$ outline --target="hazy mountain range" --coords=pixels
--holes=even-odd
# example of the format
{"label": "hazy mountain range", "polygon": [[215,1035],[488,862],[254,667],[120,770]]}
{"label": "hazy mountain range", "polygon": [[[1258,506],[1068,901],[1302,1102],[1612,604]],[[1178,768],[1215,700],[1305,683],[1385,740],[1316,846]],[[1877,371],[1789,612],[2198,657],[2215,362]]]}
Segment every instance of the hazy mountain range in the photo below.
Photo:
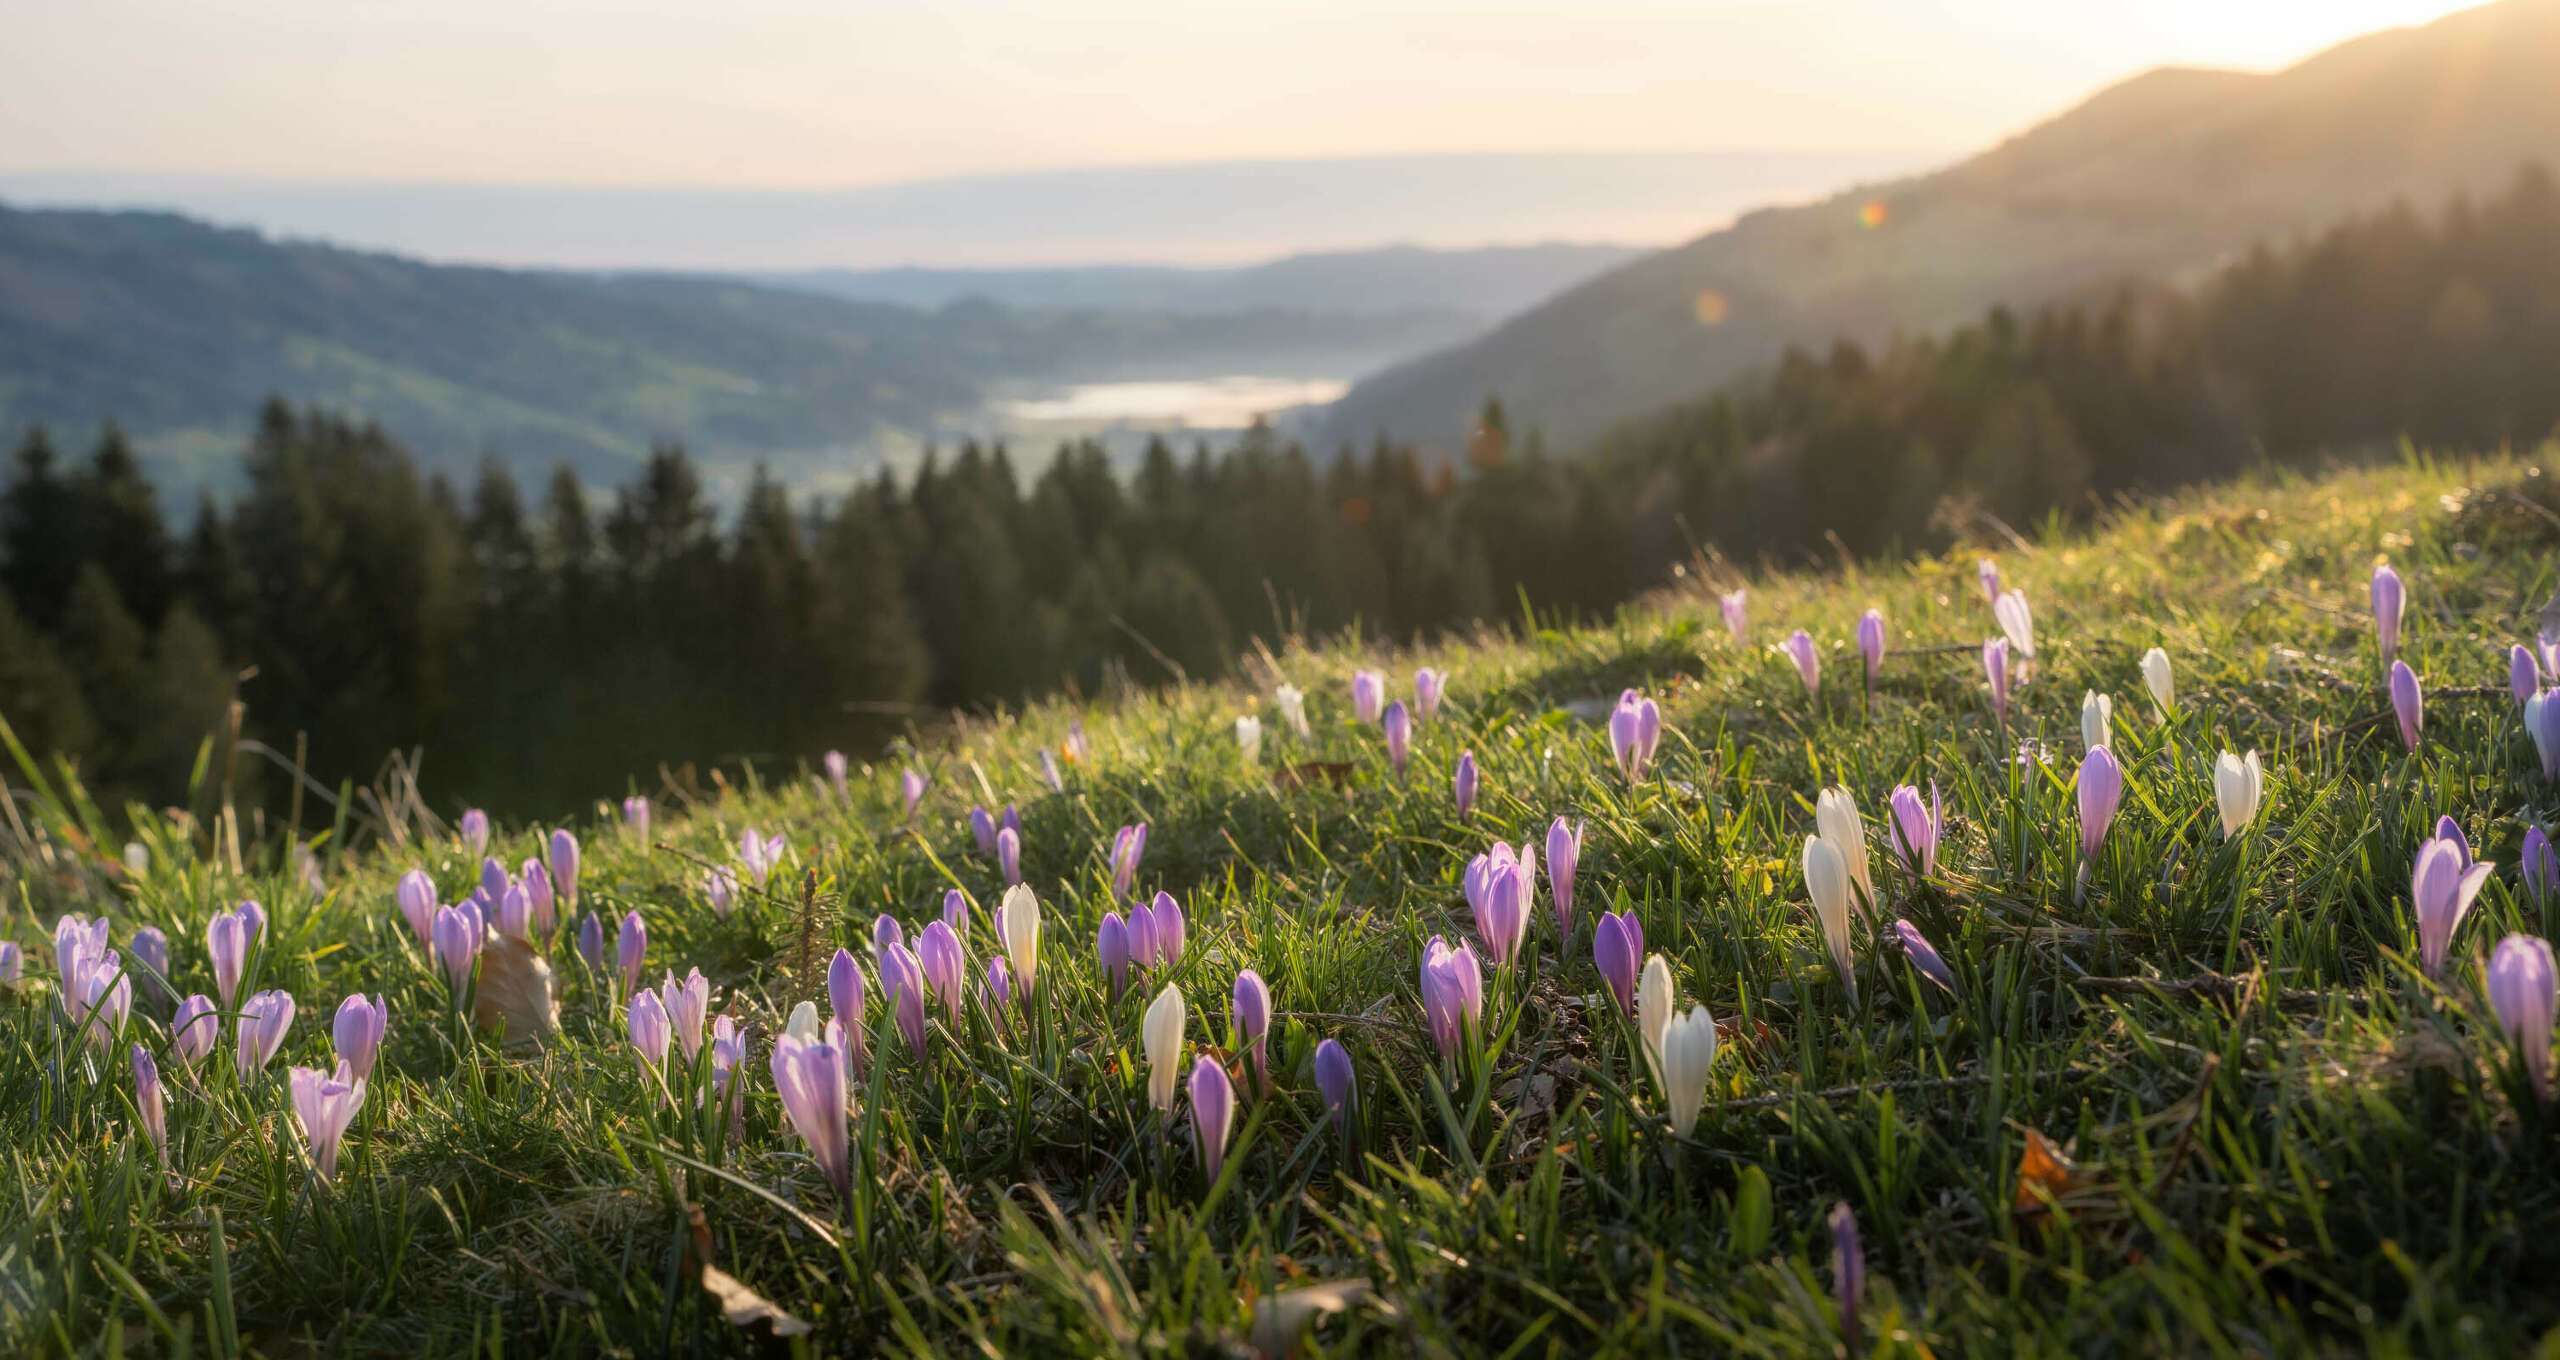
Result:
{"label": "hazy mountain range", "polygon": [[2560,167],[2560,0],[2509,0],[2430,23],[2355,39],[2274,75],[2164,68],[2124,82],[2019,137],[1945,170],[1751,215],[1682,247],[1647,256],[1569,290],[1468,344],[1401,365],[1358,384],[1327,415],[1322,428],[1332,437],[1365,440],[1379,431],[1452,449],[1487,394],[1501,395],[1515,423],[1534,423],[1568,446],[1584,443],[1614,422],[1699,393],[1773,359],[1783,346],[1942,328],[1997,304],[2028,305],[2133,278],[2177,280],[2261,241],[2314,230],[2347,213],[2403,198],[2431,210],[2451,194],[2499,189],[2530,159]]}

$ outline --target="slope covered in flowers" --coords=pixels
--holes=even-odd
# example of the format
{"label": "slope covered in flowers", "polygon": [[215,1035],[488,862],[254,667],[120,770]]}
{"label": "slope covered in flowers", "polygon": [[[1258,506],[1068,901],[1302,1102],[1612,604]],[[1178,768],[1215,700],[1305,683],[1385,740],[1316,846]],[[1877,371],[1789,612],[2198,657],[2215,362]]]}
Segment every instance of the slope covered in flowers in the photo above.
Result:
{"label": "slope covered in flowers", "polygon": [[[48,770],[7,825],[21,976],[0,1018],[0,1325],[19,1351],[196,1350],[738,1352],[781,1333],[817,1351],[1833,1352],[2518,1351],[2560,1324],[2554,1127],[2528,1066],[2548,1053],[2547,955],[2512,946],[2491,1005],[2486,955],[2560,923],[2518,868],[2528,832],[2556,803],[2509,670],[2555,588],[2556,499],[2529,461],[2411,463],[2223,490],[2119,512],[2101,527],[1883,571],[1718,581],[1585,629],[1524,625],[1420,653],[1334,643],[1255,660],[1255,681],[965,721],[874,767],[672,773],[561,828],[497,827],[481,852],[392,788],[353,797],[307,858],[288,834],[144,811],[134,839]],[[2423,691],[2411,750],[2387,687],[2369,580],[2386,559],[2405,583],[2397,652]],[[2431,976],[2412,896],[2471,891]],[[1384,729],[1353,711],[1363,669],[1410,732],[1400,777]],[[1857,639],[1871,609],[1887,644],[1869,697]],[[1984,666],[1991,638],[2010,643],[2005,723]],[[1555,909],[1556,852],[1578,835],[1567,921]],[[1976,557],[2026,601],[1996,619]],[[2222,752],[2258,754],[2262,792],[2224,773]],[[1420,665],[1447,673],[1427,718],[1409,680]],[[172,1036],[180,1001],[201,993],[215,1016]],[[2143,675],[2155,647],[2172,677],[2164,707]],[[1737,639],[1717,596],[1745,589]],[[1274,695],[1303,692],[1304,736]]]}

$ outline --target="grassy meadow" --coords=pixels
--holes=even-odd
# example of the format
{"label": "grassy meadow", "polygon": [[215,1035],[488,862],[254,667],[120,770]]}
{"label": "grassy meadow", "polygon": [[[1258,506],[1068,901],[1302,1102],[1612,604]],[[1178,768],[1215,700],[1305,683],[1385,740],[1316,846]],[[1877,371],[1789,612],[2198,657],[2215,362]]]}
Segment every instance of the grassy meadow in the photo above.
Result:
{"label": "grassy meadow", "polygon": [[[1515,618],[1419,651],[1334,638],[1248,659],[1243,679],[960,719],[831,785],[819,763],[665,772],[577,811],[578,897],[546,941],[559,1028],[538,1045],[470,1023],[395,896],[415,868],[452,904],[482,875],[454,820],[398,787],[309,791],[290,820],[92,808],[69,770],[17,766],[5,858],[23,976],[0,1009],[0,1331],[15,1354],[1850,1354],[2514,1354],[2560,1344],[2560,1131],[2487,1003],[2482,959],[2502,937],[2560,926],[2517,873],[2526,827],[2556,810],[2507,676],[2560,580],[2560,493],[2527,457],[2395,463],[2203,491],[1892,568],[1744,577],[1702,560],[1679,590],[1591,627]],[[843,947],[869,986],[841,1194],[793,1123],[768,1062],[796,1004],[830,1014],[829,961]],[[1685,1135],[1593,953],[1602,912],[1627,912],[1719,1038]],[[1426,1017],[1425,949],[1435,935],[1485,954],[1463,874],[1496,840],[1534,844],[1540,869],[1518,960],[1483,966],[1481,1018],[1445,1062]],[[645,980],[698,968],[745,1042],[733,1122],[709,1046],[650,1071],[638,1055],[612,941],[628,913],[646,925]],[[237,994],[284,990],[298,1007],[271,1060],[243,1072],[228,1011],[211,1054],[188,1063],[170,1034],[173,998],[217,991],[207,923],[247,898],[264,905]],[[52,941],[65,913],[168,936],[172,990],[136,974],[130,1014],[97,1044],[64,1005]],[[288,1067],[334,1067],[331,1017],[349,993],[381,997],[389,1021],[332,1176],[321,1177],[288,1093]],[[1836,785],[1861,807],[1875,902],[1851,933],[1852,995],[1827,951],[1802,868],[1819,792]],[[955,888],[966,896],[961,1004],[932,1003],[920,1059],[883,994],[874,920],[887,914],[912,946]],[[1096,951],[1121,826],[1150,828],[1131,887],[1180,902],[1185,947],[1114,994]],[[1183,993],[1182,1085],[1208,1055],[1237,1092],[1220,1176],[1207,1179],[1188,1097],[1151,1105],[1144,1013],[1169,984]],[[2430,979],[2412,915],[2412,861],[2449,815],[2493,871]],[[1023,880],[1038,897],[1037,982],[983,1003],[1004,883],[968,812],[1017,806]],[[1374,666],[1406,703],[1417,665],[1450,674],[1401,779],[1349,696],[1353,671]],[[2367,579],[2387,559],[2408,582],[2400,653],[2427,687],[2420,742],[2406,750],[2387,698]],[[2109,694],[2122,806],[2085,867],[2076,799],[2084,691]],[[2000,631],[1975,573],[1984,556],[2032,603],[2035,655],[1997,721],[1981,651]],[[1933,875],[1909,873],[1892,852],[1886,803],[1896,785],[1937,790],[1945,828]],[[1611,756],[1609,710],[1629,687],[1661,705],[1660,751],[1633,782]],[[2260,753],[2265,793],[2253,821],[2226,838],[2211,769],[2222,751]],[[1257,1091],[1229,1006],[1239,969],[1268,982],[1270,1090]],[[1550,907],[1546,835],[1559,815],[1584,824],[1569,934]],[[165,1170],[137,1099],[131,1046],[154,1053],[166,1111]],[[1313,1071],[1326,1039],[1351,1058],[1357,1094],[1333,1120]],[[499,826],[487,849],[514,874],[553,828]],[[1873,607],[1891,643],[1869,700],[1854,634]],[[1935,944],[1954,987],[1925,980],[1896,939],[1897,917]],[[1864,1285],[1840,1289],[1834,1208],[1855,1216]],[[762,889],[738,861],[750,828],[786,847]],[[1818,696],[1780,646],[1800,627],[1819,645]],[[2156,706],[2139,663],[2156,646],[2173,666],[2174,702]],[[1715,593],[1748,588],[1746,639],[1729,636]],[[1481,771],[1470,814],[1452,796],[1461,752]],[[1302,739],[1272,697],[1283,682],[1306,693]],[[603,968],[575,946],[588,912],[603,922]],[[651,800],[646,836],[624,824],[625,795]],[[724,914],[707,887],[722,868],[741,879]],[[910,767],[928,784],[912,819],[898,785]]]}

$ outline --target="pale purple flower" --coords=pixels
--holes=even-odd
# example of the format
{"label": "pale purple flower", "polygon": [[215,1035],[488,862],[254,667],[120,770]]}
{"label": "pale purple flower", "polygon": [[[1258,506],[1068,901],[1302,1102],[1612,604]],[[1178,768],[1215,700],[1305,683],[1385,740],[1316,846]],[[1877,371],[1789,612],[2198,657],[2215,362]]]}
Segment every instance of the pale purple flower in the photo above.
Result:
{"label": "pale purple flower", "polygon": [[715,865],[705,871],[702,881],[706,898],[717,919],[724,919],[733,912],[743,895],[744,889],[734,869],[725,865]]}
{"label": "pale purple flower", "polygon": [[1096,939],[1097,961],[1108,982],[1111,998],[1116,1002],[1125,990],[1132,958],[1130,933],[1124,918],[1116,911],[1106,911],[1101,920]]}
{"label": "pale purple flower", "polygon": [[1127,915],[1127,930],[1131,959],[1136,966],[1143,969],[1153,969],[1157,962],[1152,912],[1146,903],[1131,902]]}
{"label": "pale purple flower", "polygon": [[926,782],[921,774],[910,767],[901,773],[900,789],[906,820],[913,821],[926,791]]}
{"label": "pale purple flower", "polygon": [[1178,965],[1184,952],[1187,926],[1184,911],[1178,902],[1169,892],[1159,891],[1155,896],[1149,913],[1151,966],[1168,970]]}
{"label": "pale purple flower", "polygon": [[1355,672],[1351,682],[1351,694],[1355,715],[1361,722],[1374,724],[1381,720],[1385,702],[1383,676],[1377,671],[1364,669]]}
{"label": "pale purple flower", "polygon": [[1039,753],[1039,761],[1044,780],[1055,793],[1063,793],[1063,778],[1054,756],[1051,752],[1044,748]]}
{"label": "pale purple flower", "polygon": [[885,912],[875,917],[872,934],[875,951],[904,942],[904,933],[900,923]]}
{"label": "pale purple flower", "polygon": [[416,937],[421,949],[432,949],[432,930],[438,903],[433,882],[423,870],[411,869],[402,876],[395,887],[395,903],[404,920]]}
{"label": "pale purple flower", "polygon": [[239,1077],[244,1082],[263,1070],[279,1049],[296,1015],[296,1003],[289,993],[279,990],[265,990],[241,1000],[235,1033],[236,1065]]}
{"label": "pale purple flower", "polygon": [[2560,973],[2556,973],[2552,948],[2545,939],[2512,933],[2499,943],[2487,965],[2485,977],[2488,997],[2501,1028],[2516,1042],[2537,1099],[2548,1103],[2551,1095],[2551,1057],[2556,1010],[2560,1012]]}
{"label": "pale purple flower", "polygon": [[1608,733],[1613,758],[1623,776],[1631,783],[1642,778],[1653,759],[1659,744],[1661,727],[1660,709],[1654,701],[1632,688],[1624,690],[1611,716]]}
{"label": "pale purple flower", "polygon": [[1022,883],[1021,864],[1021,834],[1015,827],[1006,826],[999,829],[996,836],[996,856],[1003,880],[1009,886]]}
{"label": "pale purple flower", "polygon": [[2543,690],[2526,700],[2523,715],[2523,725],[2535,749],[2543,775],[2548,780],[2560,779],[2560,690]]}
{"label": "pale purple flower", "polygon": [[599,971],[603,968],[605,955],[603,925],[600,917],[592,911],[583,915],[576,943],[577,954],[589,971]]}
{"label": "pale purple flower", "polygon": [[705,1040],[705,1030],[709,1016],[710,986],[698,968],[689,969],[687,977],[680,982],[669,972],[664,975],[659,991],[662,1007],[675,1039],[688,1064],[697,1060]]}
{"label": "pale purple flower", "polygon": [[625,798],[622,802],[622,812],[626,828],[636,838],[645,841],[650,833],[652,810],[650,800],[644,796],[634,795]]}
{"label": "pale purple flower", "polygon": [[1782,646],[1795,665],[1809,697],[1817,694],[1820,678],[1820,661],[1817,645],[1808,632],[1797,628]]}
{"label": "pale purple flower", "polygon": [[1148,823],[1121,826],[1115,835],[1110,856],[1112,886],[1116,899],[1126,902],[1132,898],[1138,864],[1143,855],[1148,833]]}
{"label": "pale purple flower", "polygon": [[1453,799],[1457,815],[1462,819],[1470,817],[1478,795],[1480,778],[1477,764],[1471,751],[1463,751],[1456,763],[1453,779]]}
{"label": "pale purple flower", "polygon": [[1452,950],[1443,938],[1435,935],[1428,943],[1421,970],[1421,993],[1427,1024],[1445,1064],[1455,1064],[1467,1040],[1480,1031],[1482,1006],[1482,968],[1471,948],[1463,944]]}
{"label": "pale purple flower", "polygon": [[333,1075],[316,1068],[296,1066],[289,1069],[288,1084],[296,1119],[305,1133],[317,1174],[323,1182],[333,1181],[344,1135],[366,1099],[367,1083],[341,1063]]}
{"label": "pale purple flower", "polygon": [[1463,887],[1474,916],[1477,933],[1487,946],[1487,953],[1497,967],[1506,966],[1518,955],[1535,895],[1535,851],[1525,843],[1518,851],[1498,841],[1490,852],[1475,857],[1464,872]]}
{"label": "pale purple flower", "polygon": [[1267,1043],[1272,1016],[1272,999],[1268,987],[1254,969],[1241,970],[1233,986],[1231,1004],[1232,1042],[1238,1055],[1247,1065],[1257,1091],[1269,1089]]}
{"label": "pale purple flower", "polygon": [[2439,975],[2455,932],[2493,870],[2489,862],[2466,863],[2466,849],[2451,841],[2436,837],[2422,844],[2413,864],[2412,897],[2423,971],[2431,978]]}
{"label": "pale purple flower", "polygon": [[476,808],[464,810],[460,818],[459,827],[460,838],[468,854],[476,856],[484,853],[490,838],[490,820],[483,810]]}
{"label": "pale purple flower", "polygon": [[1917,971],[1952,995],[1956,990],[1956,979],[1941,955],[1912,922],[1898,918],[1894,922],[1894,929],[1901,945],[1910,961]]}
{"label": "pale purple flower", "polygon": [[22,984],[24,977],[24,951],[16,941],[0,941],[0,991],[16,992]]}
{"label": "pale purple flower", "polygon": [[130,1014],[133,984],[117,951],[109,950],[96,957],[85,960],[85,970],[79,977],[67,1001],[88,1042],[103,1054],[120,1035]]}
{"label": "pale purple flower", "polygon": [[757,889],[766,888],[770,874],[779,866],[785,855],[785,838],[779,834],[764,838],[752,827],[743,832],[739,847],[739,859],[749,878]]}
{"label": "pale purple flower", "polygon": [[163,1086],[156,1062],[143,1044],[136,1042],[130,1048],[130,1060],[134,1078],[136,1103],[144,1129],[153,1145],[159,1162],[165,1172],[169,1165],[167,1128]]}
{"label": "pale purple flower", "polygon": [[642,1065],[652,1071],[663,1070],[672,1041],[672,1025],[663,1001],[657,990],[642,988],[634,993],[627,1009],[627,1027],[630,1040]]}
{"label": "pale purple flower", "polygon": [[822,766],[825,776],[837,799],[846,801],[849,797],[848,786],[849,761],[841,750],[828,750],[822,757]]}
{"label": "pale purple flower", "polygon": [[2004,592],[1994,603],[1993,610],[1996,620],[2010,644],[2015,659],[2032,660],[2036,654],[2034,630],[2031,607],[2022,590],[2012,588]]}
{"label": "pale purple flower", "polygon": [[965,936],[969,923],[969,910],[967,898],[958,888],[946,890],[943,906],[942,919],[955,932]]}
{"label": "pale purple flower", "polygon": [[2474,861],[2472,846],[2457,820],[2449,814],[2440,816],[2433,833],[2434,838],[2450,841],[2456,845],[2460,851],[2462,868],[2468,869]]}
{"label": "pale purple flower", "polygon": [[496,857],[484,858],[481,868],[479,887],[473,898],[481,908],[485,920],[510,882],[504,866]]}
{"label": "pale purple flower", "polygon": [[1977,561],[1977,577],[1987,605],[1995,604],[2001,593],[2001,575],[1999,567],[1993,559],[1983,558]]}
{"label": "pale purple flower", "polygon": [[531,908],[529,896],[521,882],[511,881],[497,900],[492,918],[492,925],[497,934],[520,941],[530,942]]}
{"label": "pale purple flower", "polygon": [[916,953],[923,975],[935,994],[943,1001],[946,1011],[956,1021],[960,1013],[963,999],[962,987],[966,969],[966,951],[957,934],[944,923],[937,921],[926,926],[920,935]]}
{"label": "pale purple flower", "polygon": [[1382,721],[1387,754],[1396,777],[1402,779],[1410,759],[1412,740],[1412,720],[1404,703],[1400,699],[1387,708]]}
{"label": "pale purple flower", "polygon": [[529,907],[529,926],[532,933],[547,942],[557,930],[561,898],[555,887],[555,876],[541,861],[527,859],[522,866],[521,882]]}
{"label": "pale purple flower", "polygon": [[2405,601],[2405,589],[2401,577],[2389,564],[2376,566],[2371,579],[2370,595],[2382,660],[2386,666],[2394,665]]}
{"label": "pale purple flower", "polygon": [[[746,1058],[747,1046],[745,1036],[733,1018],[724,1014],[714,1019],[711,1028],[712,1076],[714,1093],[723,1099],[728,1108],[730,1120],[730,1138],[734,1140],[743,1133],[744,1086],[735,1079]],[[854,1031],[845,1031],[850,1039]]]}
{"label": "pale purple flower", "polygon": [[1189,1080],[1192,1116],[1196,1140],[1203,1159],[1207,1181],[1214,1186],[1221,1173],[1234,1110],[1234,1091],[1224,1069],[1212,1058],[1203,1056],[1196,1061]]}
{"label": "pale purple flower", "polygon": [[1622,1010],[1632,1016],[1643,959],[1643,942],[1640,922],[1632,909],[1623,913],[1604,912],[1595,927],[1594,960],[1597,968]]}
{"label": "pale purple flower", "polygon": [[621,976],[623,990],[627,992],[637,989],[641,984],[647,945],[647,930],[639,913],[635,910],[626,914],[616,933],[615,942],[616,965]]}
{"label": "pale purple flower", "polygon": [[984,973],[981,989],[981,1003],[991,1018],[1000,1019],[1003,1011],[1011,1002],[1010,974],[1006,958],[1000,955],[990,958]]}
{"label": "pale purple flower", "polygon": [[483,946],[485,929],[477,907],[467,902],[440,908],[433,928],[435,956],[442,968],[454,997],[458,1000],[467,988]]}
{"label": "pale purple flower", "polygon": [[1998,724],[2005,732],[2011,691],[2010,645],[2006,637],[1986,640],[1982,649],[1982,660]]}
{"label": "pale purple flower", "polygon": [[2405,661],[2391,662],[2388,687],[2391,703],[2407,748],[2414,753],[2418,745],[2423,715],[2423,693],[2418,677]]}
{"label": "pale purple flower", "polygon": [[170,994],[168,983],[171,971],[170,949],[165,934],[155,927],[146,926],[136,930],[131,938],[128,951],[137,965],[142,978],[145,993],[151,1000],[154,1007],[165,1003]]}
{"label": "pale purple flower", "polygon": [[848,1055],[857,1070],[862,1067],[867,1036],[866,1015],[866,982],[858,961],[849,950],[839,948],[830,961],[827,977],[831,1016],[843,1026],[848,1044]]}
{"label": "pale purple flower", "polygon": [[2556,852],[2552,840],[2540,825],[2530,825],[2525,834],[2521,856],[2520,875],[2524,886],[2538,905],[2547,905],[2555,889],[2560,887],[2560,852]]}
{"label": "pale purple flower", "polygon": [[547,866],[551,887],[563,905],[574,907],[578,897],[581,867],[581,852],[579,842],[572,832],[564,828],[554,830],[548,840]]}
{"label": "pale purple flower", "polygon": [[928,1033],[925,1006],[928,985],[917,956],[902,943],[891,943],[882,949],[879,956],[880,979],[884,997],[890,1005],[898,1026],[916,1058],[925,1058]]}
{"label": "pale purple flower", "polygon": [[54,933],[54,946],[58,976],[64,985],[63,995],[68,1005],[74,987],[96,961],[108,952],[109,922],[103,917],[93,922],[83,915],[70,914],[59,918]]}
{"label": "pale purple flower", "polygon": [[1336,1123],[1338,1131],[1347,1135],[1349,1118],[1356,1095],[1356,1072],[1354,1063],[1346,1048],[1335,1039],[1327,1038],[1317,1045],[1313,1061],[1314,1079],[1327,1110]]}
{"label": "pale purple flower", "polygon": [[1417,723],[1427,723],[1434,718],[1445,692],[1446,677],[1444,673],[1431,667],[1423,667],[1416,670],[1414,677],[1415,706],[1414,717]]}
{"label": "pale purple flower", "polygon": [[358,992],[345,997],[333,1018],[333,1039],[337,1058],[360,1079],[370,1079],[387,1029],[387,1007],[379,996],[369,999]]}
{"label": "pale purple flower", "polygon": [[216,980],[217,995],[227,1009],[232,1005],[244,975],[249,945],[247,922],[237,911],[227,911],[216,915],[208,924],[206,938],[208,955]]}
{"label": "pale purple flower", "polygon": [[1944,826],[1937,788],[1933,780],[1929,803],[1923,806],[1916,786],[1899,785],[1889,794],[1888,805],[1892,834],[1889,838],[1894,854],[1905,870],[1918,878],[1934,877],[1938,849]]}
{"label": "pale purple flower", "polygon": [[1569,941],[1573,930],[1575,880],[1584,832],[1584,825],[1559,816],[1551,824],[1546,837],[1547,871],[1553,910],[1560,942]]}
{"label": "pale purple flower", "polygon": [[1738,644],[1746,641],[1747,621],[1747,590],[1740,588],[1719,597],[1722,619],[1733,641]]}
{"label": "pale purple flower", "polygon": [[220,1018],[211,999],[201,994],[192,994],[179,1003],[171,1027],[173,1049],[188,1066],[193,1067],[211,1053],[218,1040]]}
{"label": "pale purple flower", "polygon": [[1857,640],[1864,663],[1867,689],[1872,692],[1886,654],[1887,642],[1885,619],[1880,611],[1871,608],[1862,615],[1857,628]]}
{"label": "pale purple flower", "polygon": [[1865,1264],[1858,1226],[1850,1208],[1844,1202],[1835,1205],[1830,1217],[1834,1246],[1833,1266],[1835,1299],[1841,1327],[1852,1354],[1856,1354],[1860,1320],[1859,1315],[1865,1277]]}
{"label": "pale purple flower", "polygon": [[992,857],[996,849],[996,824],[988,810],[982,806],[973,806],[969,813],[970,825],[974,841],[981,856]]}
{"label": "pale purple flower", "polygon": [[2510,688],[2515,702],[2521,706],[2529,701],[2540,689],[2540,672],[2536,657],[2532,650],[2520,643],[2510,649]]}
{"label": "pale purple flower", "polygon": [[1080,765],[1088,764],[1091,760],[1089,742],[1080,718],[1071,720],[1062,747],[1070,759]]}
{"label": "pale purple flower", "polygon": [[770,1066],[787,1118],[836,1193],[840,1205],[850,1205],[851,1164],[848,1119],[850,1101],[847,1056],[835,1036],[816,1040],[786,1032],[776,1040]]}
{"label": "pale purple flower", "polygon": [[2094,862],[2120,805],[2124,789],[2124,775],[2121,767],[2105,746],[2092,747],[2082,762],[2075,785],[2080,824],[2083,861]]}

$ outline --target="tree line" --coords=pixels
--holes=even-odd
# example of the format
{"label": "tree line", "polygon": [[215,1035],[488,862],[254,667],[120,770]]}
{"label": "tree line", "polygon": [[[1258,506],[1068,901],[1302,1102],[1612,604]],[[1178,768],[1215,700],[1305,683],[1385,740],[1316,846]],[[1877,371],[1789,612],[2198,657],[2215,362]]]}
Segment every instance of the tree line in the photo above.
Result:
{"label": "tree line", "polygon": [[381,428],[271,400],[259,414],[235,500],[202,500],[182,533],[172,527],[131,449],[112,426],[77,460],[27,431],[0,502],[0,709],[32,746],[77,754],[87,782],[111,795],[169,799],[236,698],[250,733],[283,750],[301,741],[320,780],[369,776],[392,749],[423,748],[431,797],[550,814],[686,763],[789,762],[826,748],[868,751],[940,709],[1224,673],[1251,640],[1346,630],[1397,641],[1521,613],[1586,617],[1609,610],[1711,544],[1730,559],[1793,561],[1939,547],[1991,515],[2011,524],[2084,511],[2105,498],[2399,439],[2463,448],[2541,440],[2560,425],[2560,195],[2536,169],[2495,198],[2428,217],[2399,206],[2302,242],[2261,249],[2190,292],[2146,287],[2019,317],[2000,310],[1949,335],[1786,355],[1765,375],[1616,431],[1576,458],[1554,455],[1489,402],[1467,449],[1444,455],[1386,443],[1322,458],[1258,428],[1224,451],[1153,444],[1125,478],[1093,444],[1068,443],[1027,476],[1004,446],[967,445],[834,498],[796,497],[760,471],[733,514],[721,513],[685,450],[662,447],[629,486],[594,490],[564,466],[532,494],[493,459],[463,483],[422,465]]}

